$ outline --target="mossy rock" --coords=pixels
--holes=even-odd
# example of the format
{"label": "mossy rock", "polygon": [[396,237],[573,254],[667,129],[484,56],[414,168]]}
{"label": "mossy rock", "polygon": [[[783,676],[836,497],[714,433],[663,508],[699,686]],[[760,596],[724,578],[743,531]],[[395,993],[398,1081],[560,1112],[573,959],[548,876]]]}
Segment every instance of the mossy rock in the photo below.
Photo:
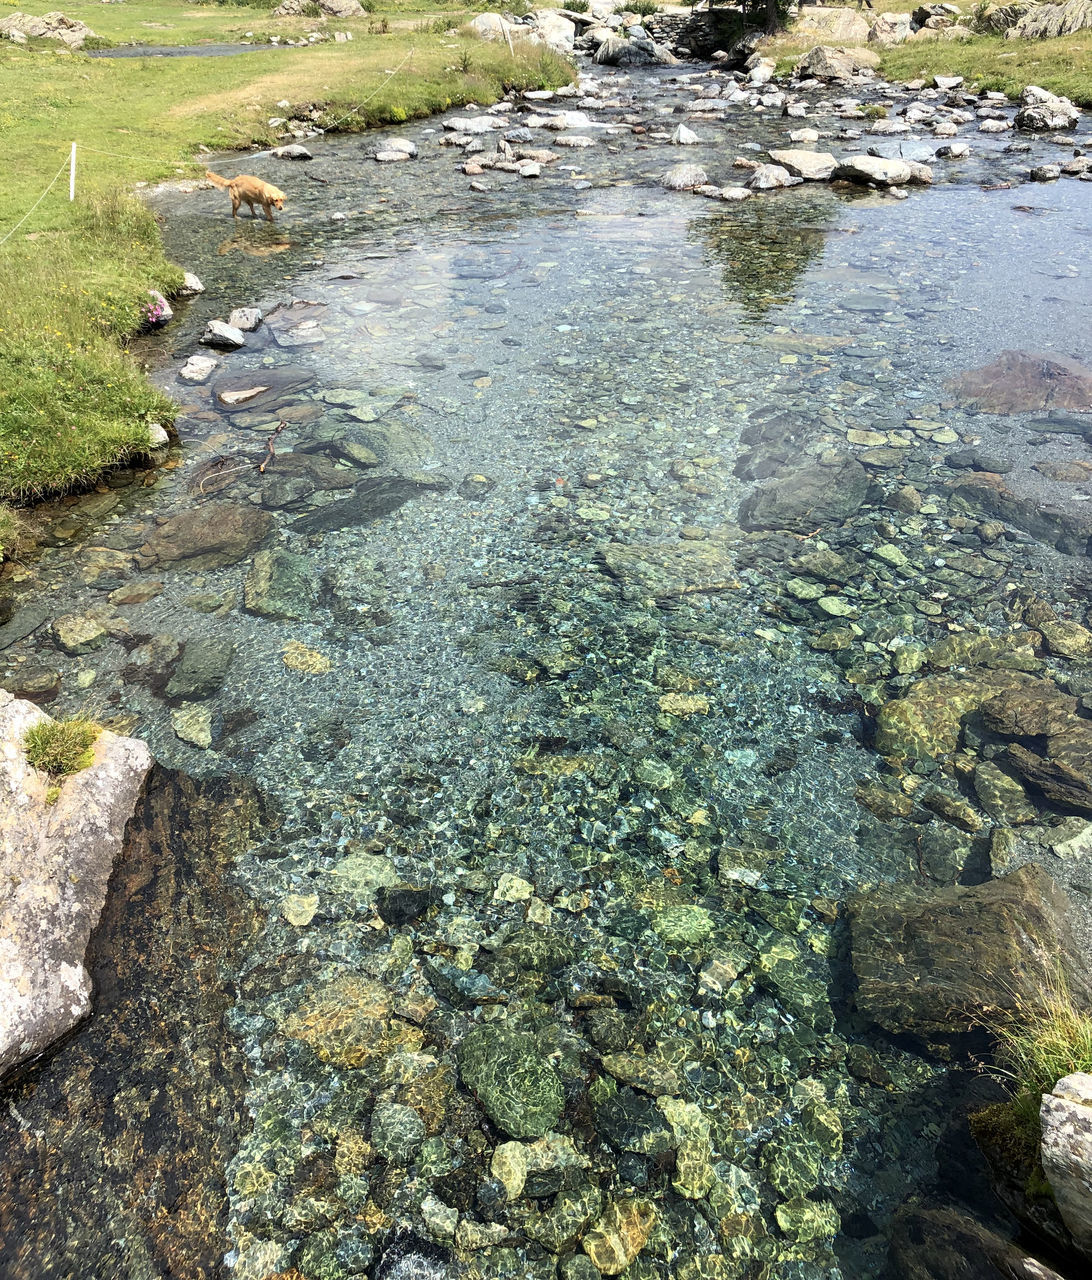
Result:
{"label": "mossy rock", "polygon": [[459,1066],[462,1079],[473,1092],[488,1115],[502,1130],[514,1138],[536,1138],[553,1129],[559,1121],[564,1103],[562,1084],[554,1069],[544,1058],[534,1036],[490,1023],[471,1030],[459,1048]]}

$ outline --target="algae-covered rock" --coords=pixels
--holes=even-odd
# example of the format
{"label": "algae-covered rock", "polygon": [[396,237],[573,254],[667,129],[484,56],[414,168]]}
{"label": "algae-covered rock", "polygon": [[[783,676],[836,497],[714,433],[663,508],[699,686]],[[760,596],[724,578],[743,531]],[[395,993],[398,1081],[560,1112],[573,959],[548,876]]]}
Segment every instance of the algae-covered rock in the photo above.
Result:
{"label": "algae-covered rock", "polygon": [[494,1023],[472,1028],[459,1048],[459,1069],[463,1080],[474,1093],[490,1118],[505,1132],[516,1138],[534,1138],[543,1135],[555,1126],[560,1118],[564,1101],[561,1081],[551,1064],[544,1057],[534,1036]]}
{"label": "algae-covered rock", "polygon": [[635,1260],[646,1243],[655,1224],[657,1215],[654,1205],[646,1201],[621,1199],[611,1201],[604,1212],[582,1241],[584,1251],[602,1275],[616,1275],[623,1271]]}
{"label": "algae-covered rock", "polygon": [[245,607],[248,612],[276,620],[299,620],[308,616],[314,593],[312,564],[306,557],[283,550],[261,550],[255,554],[244,584]]}
{"label": "algae-covered rock", "polygon": [[998,692],[1000,683],[1011,677],[969,673],[965,676],[932,675],[919,680],[905,696],[886,703],[877,714],[875,744],[881,755],[896,757],[933,758],[954,752],[959,745],[964,717],[979,707]]}
{"label": "algae-covered rock", "polygon": [[321,987],[313,989],[299,1006],[280,1018],[280,1028],[286,1035],[306,1042],[322,1061],[346,1068],[360,1068],[376,1063],[399,1048],[415,1052],[424,1044],[424,1032],[398,1019],[390,1019],[391,996],[379,982],[357,974],[343,973]]}
{"label": "algae-covered rock", "polygon": [[371,1133],[372,1143],[380,1156],[396,1164],[406,1164],[414,1157],[425,1136],[425,1125],[421,1116],[411,1107],[388,1101],[380,1101],[376,1105],[372,1118]]}
{"label": "algae-covered rock", "polygon": [[1028,865],[996,880],[969,887],[958,885],[937,889],[889,885],[852,895],[849,904],[853,966],[859,981],[857,1004],[860,1010],[891,1033],[909,1032],[925,1036],[950,1036],[995,1017],[998,1012],[1032,1011],[1042,1007],[1057,983],[1060,967],[1077,1002],[1086,1003],[1092,995],[1087,969],[1070,927],[1068,900],[1049,875],[1036,865]]}

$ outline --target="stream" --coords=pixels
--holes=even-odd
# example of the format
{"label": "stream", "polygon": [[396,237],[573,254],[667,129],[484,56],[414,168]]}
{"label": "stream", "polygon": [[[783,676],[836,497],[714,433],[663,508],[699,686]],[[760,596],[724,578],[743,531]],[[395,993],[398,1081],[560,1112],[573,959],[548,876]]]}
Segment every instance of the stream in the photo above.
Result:
{"label": "stream", "polygon": [[[912,1196],[974,1199],[1009,1234],[958,1113],[968,1098],[994,1096],[965,1056],[881,1031],[858,1008],[843,904],[851,893],[894,884],[973,884],[998,871],[989,830],[860,802],[939,780],[933,759],[912,762],[906,788],[873,747],[870,713],[910,685],[941,638],[1012,631],[1016,600],[1034,596],[1069,617],[1087,599],[1092,461],[1076,426],[967,407],[949,381],[1017,349],[1092,361],[1092,187],[1075,179],[1026,184],[1027,169],[1071,157],[1075,140],[963,130],[968,157],[934,161],[935,184],[892,195],[819,181],[729,204],[661,187],[671,165],[694,161],[724,186],[747,176],[731,166],[812,125],[837,155],[870,146],[930,157],[939,139],[876,134],[835,89],[811,91],[806,121],[697,96],[719,73],[684,67],[623,74],[596,67],[571,98],[520,99],[450,119],[493,121],[479,142],[557,150],[537,178],[488,168],[472,180],[442,118],[368,136],[306,138],[313,161],[220,157],[217,173],[256,172],[288,193],[276,222],[232,218],[224,192],[174,187],[149,192],[171,254],[207,287],[139,350],[181,409],[168,459],[42,508],[38,548],[10,571],[21,609],[0,633],[0,678],[56,715],[84,710],[149,742],[160,765],[96,943],[97,1017],[7,1091],[0,1207],[4,1277],[232,1276],[239,1280],[456,1275],[537,1280],[836,1280],[883,1276],[900,1207]],[[831,469],[848,457],[868,481],[824,489],[812,524],[740,519],[747,495],[786,463]],[[955,502],[951,486],[998,455],[1022,509],[1060,511],[1049,530],[1011,515],[1003,532]],[[257,305],[266,319],[230,354],[197,346],[208,319]],[[944,93],[855,89],[864,103],[947,102]],[[391,137],[415,141],[418,158],[382,165],[372,155]],[[195,352],[220,361],[205,383],[178,377]],[[559,132],[545,127],[558,109],[588,114]],[[699,134],[698,146],[671,145],[678,122]]]}

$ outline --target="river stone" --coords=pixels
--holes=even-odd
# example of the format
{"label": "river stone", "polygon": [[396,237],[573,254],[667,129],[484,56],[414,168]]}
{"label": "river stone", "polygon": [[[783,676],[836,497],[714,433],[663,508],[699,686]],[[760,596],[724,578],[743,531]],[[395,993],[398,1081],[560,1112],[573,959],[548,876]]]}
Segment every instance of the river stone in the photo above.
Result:
{"label": "river stone", "polygon": [[195,384],[205,382],[220,363],[215,357],[195,355],[189,358],[179,371],[178,375],[179,379],[185,382]]}
{"label": "river stone", "polygon": [[1010,414],[1049,409],[1092,414],[1092,370],[1069,358],[1051,353],[1005,350],[990,365],[961,374],[946,385],[964,406],[988,413]]}
{"label": "river stone", "polygon": [[1029,85],[1022,92],[1020,97],[1021,107],[1014,119],[1015,127],[1036,131],[1050,131],[1075,128],[1080,119],[1081,112],[1068,98],[1055,95],[1037,86]]}
{"label": "river stone", "polygon": [[999,1013],[1027,1015],[1046,1008],[1061,969],[1077,1004],[1086,1007],[1092,994],[1087,967],[1071,931],[1068,899],[1047,873],[1037,865],[1027,865],[1003,877],[970,887],[958,885],[936,889],[886,885],[851,895],[848,905],[853,967],[859,982],[856,999],[859,1010],[890,1033],[948,1037],[989,1021]]}
{"label": "river stone", "polygon": [[750,174],[745,183],[746,189],[759,191],[780,189],[799,184],[802,179],[794,177],[783,167],[777,164],[759,164]]}
{"label": "river stone", "polygon": [[312,566],[306,557],[280,549],[257,551],[244,583],[245,611],[264,617],[277,620],[301,620],[310,614],[314,593]]}
{"label": "river stone", "polygon": [[867,472],[852,456],[832,452],[818,459],[806,459],[782,470],[767,484],[752,491],[740,505],[739,524],[747,530],[778,529],[811,534],[817,527],[849,520],[864,502],[869,482]]}
{"label": "river stone", "polygon": [[1051,1094],[1043,1094],[1040,1111],[1041,1141],[1040,1152],[1044,1174],[1050,1184],[1059,1213],[1077,1248],[1087,1259],[1092,1260],[1092,1074],[1077,1072],[1058,1080]]}
{"label": "river stone", "polygon": [[496,1023],[473,1027],[459,1047],[459,1069],[463,1080],[474,1093],[490,1118],[505,1132],[515,1138],[534,1138],[543,1135],[555,1126],[560,1118],[564,1101],[561,1082],[549,1061],[545,1059],[534,1037]]}
{"label": "river stone", "polygon": [[313,159],[313,154],[305,147],[297,143],[293,143],[271,149],[270,154],[273,158],[297,161],[307,161]]}
{"label": "river stone", "polygon": [[708,184],[708,176],[705,170],[699,165],[684,163],[674,166],[663,174],[661,181],[662,185],[668,190],[676,191],[689,190]]}
{"label": "river stone", "polygon": [[209,749],[212,742],[212,711],[208,706],[198,703],[183,703],[170,712],[171,725],[176,735],[180,740],[201,750]]}
{"label": "river stone", "polygon": [[416,481],[395,476],[391,477],[371,477],[360,482],[350,497],[330,503],[294,520],[290,526],[295,532],[320,533],[372,522],[392,513],[413,497],[425,490],[427,486]]}
{"label": "river stone", "polygon": [[346,1068],[368,1068],[399,1050],[416,1053],[424,1044],[424,1033],[418,1028],[391,1016],[391,995],[379,981],[357,973],[343,972],[322,985],[308,991],[296,1009],[287,1012],[279,1019],[281,1032],[308,1044],[323,1062]]}
{"label": "river stone", "polygon": [[199,342],[204,345],[227,350],[233,350],[243,347],[246,341],[244,333],[239,329],[219,319],[213,319],[208,322]]}
{"label": "river stone", "polygon": [[890,757],[934,758],[954,752],[959,746],[964,717],[1017,679],[1005,673],[992,672],[975,675],[930,675],[916,682],[904,697],[887,701],[876,717],[875,749],[882,755]]}
{"label": "river stone", "polygon": [[[530,1215],[523,1225],[523,1231],[530,1239],[540,1244],[552,1253],[562,1254],[576,1246],[590,1223],[598,1217],[602,1209],[602,1192],[589,1182],[580,1182],[576,1187],[561,1189],[548,1211]],[[599,1273],[586,1255],[580,1253],[579,1258],[590,1273],[591,1280],[598,1280]]]}
{"label": "river stone", "polygon": [[232,310],[229,315],[228,325],[244,333],[256,331],[261,325],[264,315],[259,307],[244,307]]}
{"label": "river stone", "polygon": [[1039,628],[1050,654],[1071,659],[1083,659],[1092,655],[1092,632],[1077,622],[1065,620],[1040,624]]}
{"label": "river stone", "polygon": [[832,175],[834,179],[862,183],[871,183],[886,187],[902,185],[910,182],[914,175],[909,162],[900,159],[876,157],[867,155],[858,154],[842,157]]}
{"label": "river stone", "polygon": [[418,1151],[425,1136],[425,1123],[420,1114],[411,1107],[380,1099],[373,1112],[371,1126],[371,1141],[377,1152],[382,1158],[398,1165],[407,1165]]}
{"label": "river stone", "polygon": [[52,631],[55,642],[62,651],[71,656],[85,655],[101,647],[109,637],[109,630],[101,620],[89,614],[72,614],[59,617],[52,623]]}
{"label": "river stone", "polygon": [[295,365],[284,365],[275,367],[252,370],[245,373],[230,373],[223,375],[214,382],[212,389],[218,407],[227,412],[260,411],[273,414],[281,403],[310,386],[315,380],[315,373],[307,367]]}
{"label": "river stone", "polygon": [[29,766],[21,743],[30,726],[51,719],[37,707],[0,689],[0,1075],[42,1052],[90,1013],[91,981],[83,965],[89,939],[102,914],[108,883],[125,830],[154,759],[145,743],[103,730],[93,748],[93,764],[63,780],[55,803],[45,802],[52,779]]}
{"label": "river stone", "polygon": [[621,1199],[611,1201],[601,1216],[581,1241],[583,1249],[602,1275],[616,1275],[625,1270],[637,1257],[648,1240],[657,1219],[656,1207],[649,1201]]}
{"label": "river stone", "polygon": [[211,697],[221,688],[235,653],[235,646],[228,637],[209,636],[195,638],[187,641],[181,658],[165,688],[166,697],[197,701]]}
{"label": "river stone", "polygon": [[1022,825],[1036,821],[1039,812],[1028,800],[1026,789],[1017,777],[994,761],[979,761],[975,766],[973,784],[976,795],[982,807],[995,821],[1010,826]]}
{"label": "river stone", "polygon": [[221,502],[207,502],[184,511],[157,527],[137,554],[137,562],[143,569],[156,564],[174,564],[188,572],[198,572],[235,563],[260,546],[272,527],[274,517],[248,504]]}
{"label": "river stone", "polygon": [[798,149],[773,149],[769,153],[772,162],[788,171],[791,175],[810,181],[821,181],[830,178],[836,166],[836,159],[832,154]]}

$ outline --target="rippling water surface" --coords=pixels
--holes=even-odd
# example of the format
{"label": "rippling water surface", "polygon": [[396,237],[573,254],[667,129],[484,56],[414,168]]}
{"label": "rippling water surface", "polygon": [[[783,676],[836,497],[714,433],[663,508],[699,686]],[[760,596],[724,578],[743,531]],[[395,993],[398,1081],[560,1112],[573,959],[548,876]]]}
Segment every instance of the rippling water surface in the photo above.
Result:
{"label": "rippling water surface", "polygon": [[[149,932],[143,961],[120,985],[144,993],[129,1017],[105,1012],[13,1097],[8,1137],[39,1207],[12,1210],[11,1276],[112,1275],[214,1275],[224,1255],[237,1277],[327,1280],[368,1273],[399,1229],[453,1248],[471,1275],[586,1280],[643,1241],[626,1277],[879,1277],[899,1204],[938,1185],[938,1141],[965,1080],[922,1051],[879,1036],[855,1013],[841,902],[857,887],[972,878],[977,845],[962,864],[925,866],[912,830],[878,822],[854,797],[881,769],[860,716],[890,674],[884,654],[957,625],[998,621],[1009,576],[1046,593],[1066,579],[1068,559],[1031,545],[962,552],[939,498],[938,465],[968,437],[1027,453],[1026,432],[954,409],[944,381],[1013,347],[1091,357],[1087,184],[999,187],[1064,150],[1038,140],[1030,157],[974,132],[968,161],[937,162],[938,183],[903,200],[811,184],[732,206],[660,189],[659,174],[684,158],[729,184],[733,156],[783,141],[788,121],[748,109],[690,122],[704,142],[682,150],[663,138],[692,94],[674,80],[603,75],[590,111],[592,147],[565,149],[537,180],[487,170],[473,192],[437,122],[409,128],[422,157],[396,167],[374,164],[375,138],[314,139],[311,164],[228,157],[220,171],[257,171],[290,193],[277,224],[231,222],[222,192],[157,193],[169,249],[208,286],[169,330],[156,377],[183,405],[169,468],[50,510],[44,547],[22,579],[54,613],[98,611],[112,638],[84,656],[44,658],[20,641],[5,656],[61,672],[55,713],[89,705],[147,738],[161,762],[198,780],[172,796],[155,848],[185,845],[171,894],[144,900],[130,879],[115,944]],[[778,420],[791,455],[871,450],[869,499],[851,522],[789,534],[742,533],[736,515],[756,473],[745,460]],[[849,616],[800,627],[799,555],[910,545],[927,570],[862,575]],[[177,380],[207,318],[253,303],[267,322],[201,386]],[[175,559],[193,529],[231,528],[240,552]],[[210,872],[201,851],[245,809],[247,826]],[[1073,437],[1037,436],[1034,458],[1072,459]],[[922,492],[920,513],[881,505],[897,482]],[[855,647],[813,642],[855,622]],[[224,779],[241,774],[260,792],[241,798]],[[847,127],[821,106],[818,127]]]}

